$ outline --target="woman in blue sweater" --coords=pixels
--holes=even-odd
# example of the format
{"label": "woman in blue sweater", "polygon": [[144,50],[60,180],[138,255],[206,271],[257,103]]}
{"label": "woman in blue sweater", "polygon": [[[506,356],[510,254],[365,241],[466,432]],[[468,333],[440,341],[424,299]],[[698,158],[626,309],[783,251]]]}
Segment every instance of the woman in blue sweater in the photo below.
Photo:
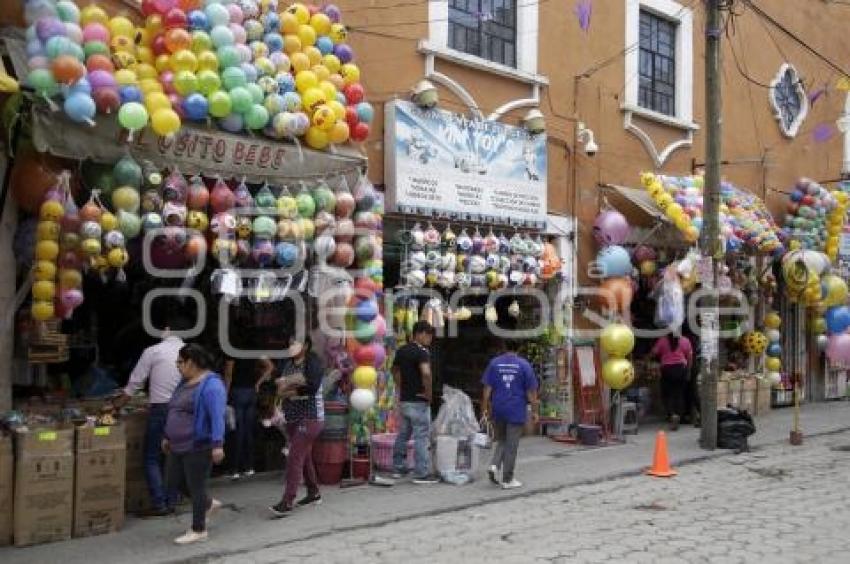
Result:
{"label": "woman in blue sweater", "polygon": [[183,378],[175,391],[169,404],[163,449],[168,455],[167,473],[170,489],[179,489],[192,500],[192,528],[174,541],[178,544],[188,544],[207,540],[206,519],[210,512],[221,506],[221,502],[207,496],[207,484],[212,465],[221,463],[225,457],[223,448],[225,425],[226,391],[220,376],[211,370],[212,360],[204,348],[196,344],[189,344],[181,348],[178,354],[177,366]]}

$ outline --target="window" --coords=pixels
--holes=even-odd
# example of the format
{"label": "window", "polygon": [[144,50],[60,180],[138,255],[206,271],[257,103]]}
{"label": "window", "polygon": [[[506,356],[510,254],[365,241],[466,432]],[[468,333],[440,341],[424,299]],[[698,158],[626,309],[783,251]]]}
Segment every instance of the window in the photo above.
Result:
{"label": "window", "polygon": [[672,116],[676,114],[676,23],[643,10],[640,14],[639,81],[639,93],[638,102],[641,107]]}
{"label": "window", "polygon": [[517,17],[516,0],[449,0],[448,35],[448,47],[510,67],[517,67],[517,50],[516,46],[517,30]]}

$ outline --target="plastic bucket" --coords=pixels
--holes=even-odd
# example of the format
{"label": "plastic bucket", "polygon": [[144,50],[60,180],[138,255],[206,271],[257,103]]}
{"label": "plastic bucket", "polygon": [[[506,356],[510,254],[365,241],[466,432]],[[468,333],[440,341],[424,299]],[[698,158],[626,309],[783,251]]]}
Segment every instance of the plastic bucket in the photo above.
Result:
{"label": "plastic bucket", "polygon": [[578,439],[581,444],[589,446],[594,446],[598,445],[601,437],[601,427],[597,425],[592,425],[580,424],[578,427]]}
{"label": "plastic bucket", "polygon": [[349,458],[348,439],[330,441],[322,440],[316,441],[313,446],[313,458],[317,465],[320,463],[344,463]]}

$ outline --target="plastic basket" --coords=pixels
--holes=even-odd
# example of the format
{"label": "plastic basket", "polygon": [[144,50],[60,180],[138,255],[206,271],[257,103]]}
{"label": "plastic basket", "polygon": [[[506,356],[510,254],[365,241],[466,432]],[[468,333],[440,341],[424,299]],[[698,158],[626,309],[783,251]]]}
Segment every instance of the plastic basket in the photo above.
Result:
{"label": "plastic basket", "polygon": [[[394,470],[393,463],[393,450],[397,435],[397,433],[384,433],[382,434],[373,434],[371,437],[371,445],[373,462],[377,470],[384,471],[390,471]],[[414,442],[412,439],[407,442],[407,462],[406,466],[408,470],[414,469]]]}

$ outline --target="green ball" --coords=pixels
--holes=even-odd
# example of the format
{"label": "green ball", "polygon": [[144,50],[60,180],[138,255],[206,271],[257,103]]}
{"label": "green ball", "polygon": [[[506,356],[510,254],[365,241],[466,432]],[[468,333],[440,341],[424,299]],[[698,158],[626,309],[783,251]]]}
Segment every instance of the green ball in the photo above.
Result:
{"label": "green ball", "polygon": [[27,75],[27,84],[43,96],[52,96],[58,92],[58,86],[51,72],[46,69],[34,69]]}
{"label": "green ball", "polygon": [[204,51],[212,50],[212,41],[209,35],[204,31],[200,30],[192,31],[191,38],[192,36],[191,49],[195,54],[199,54]]}
{"label": "green ball", "polygon": [[250,93],[254,104],[262,104],[265,97],[265,93],[259,85],[255,83],[250,83],[245,86]]}
{"label": "green ball", "polygon": [[230,114],[232,109],[232,101],[230,96],[227,92],[221,91],[215,91],[208,96],[209,112],[212,117],[223,118]]}
{"label": "green ball", "polygon": [[97,41],[90,42],[86,42],[83,47],[84,55],[85,53],[86,58],[94,54],[100,54],[110,56],[110,50],[107,44]]}
{"label": "green ball", "polygon": [[184,70],[178,72],[174,77],[173,84],[177,93],[184,97],[197,91],[198,89],[198,80],[195,74],[190,71]]}
{"label": "green ball", "polygon": [[217,55],[220,69],[239,66],[241,61],[239,53],[234,46],[223,46],[217,50]]}
{"label": "green ball", "polygon": [[249,90],[244,87],[237,87],[229,90],[230,97],[232,104],[233,111],[242,114],[246,113],[251,107],[253,103],[253,99]]}
{"label": "green ball", "polygon": [[202,70],[196,74],[198,91],[207,96],[209,96],[221,88],[221,80],[219,76],[215,71],[209,70]]}
{"label": "green ball", "polygon": [[234,88],[242,86],[243,88],[247,83],[246,75],[240,67],[227,67],[222,71],[221,76],[222,83],[225,89],[230,90]]}
{"label": "green ball", "polygon": [[255,103],[246,113],[244,117],[245,125],[247,129],[258,130],[265,127],[269,120],[269,114],[265,107]]}
{"label": "green ball", "polygon": [[136,189],[140,188],[142,180],[142,170],[138,163],[129,155],[124,155],[115,165],[112,172],[112,177],[116,186],[130,186]]}

